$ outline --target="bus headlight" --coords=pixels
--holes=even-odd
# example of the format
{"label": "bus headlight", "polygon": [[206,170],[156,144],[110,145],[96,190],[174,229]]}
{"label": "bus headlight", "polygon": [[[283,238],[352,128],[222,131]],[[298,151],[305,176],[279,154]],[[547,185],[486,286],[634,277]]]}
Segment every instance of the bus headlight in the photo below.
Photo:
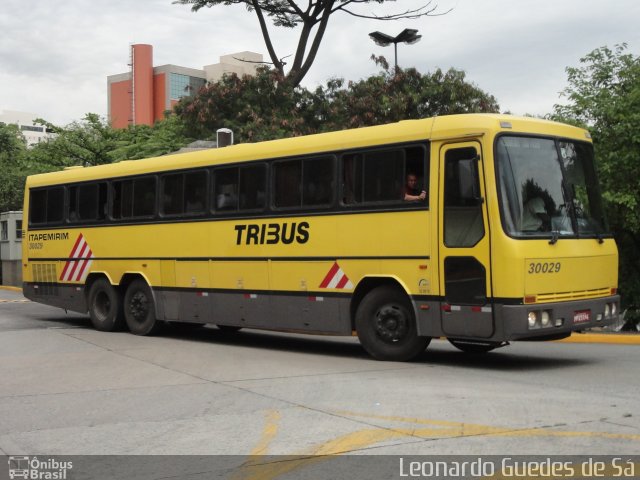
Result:
{"label": "bus headlight", "polygon": [[605,306],[605,308],[604,312],[605,318],[609,318],[611,314],[611,311],[610,304],[607,303]]}
{"label": "bus headlight", "polygon": [[551,319],[549,311],[545,311],[547,310],[541,312],[541,325],[542,327],[546,327],[550,325],[551,321]]}
{"label": "bus headlight", "polygon": [[617,307],[616,303],[612,303],[611,306],[611,314],[612,316],[616,316],[617,312]]}
{"label": "bus headlight", "polygon": [[538,318],[537,317],[537,312],[531,310],[528,314],[528,325],[530,329],[536,328],[538,326],[537,323]]}

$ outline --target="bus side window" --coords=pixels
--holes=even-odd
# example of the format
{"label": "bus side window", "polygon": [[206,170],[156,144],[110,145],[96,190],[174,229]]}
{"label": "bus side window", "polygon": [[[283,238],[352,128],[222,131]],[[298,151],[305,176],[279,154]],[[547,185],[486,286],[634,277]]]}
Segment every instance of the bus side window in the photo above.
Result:
{"label": "bus side window", "polygon": [[183,174],[170,174],[162,177],[161,186],[161,213],[165,215],[177,215],[183,213],[182,205],[183,191]]}
{"label": "bus side window", "polygon": [[136,217],[151,216],[155,215],[156,195],[156,181],[155,177],[144,177],[134,180],[133,201],[133,216]]}
{"label": "bus side window", "polygon": [[72,186],[67,188],[68,194],[68,213],[67,220],[71,223],[77,223],[80,217],[78,210],[78,186]]}
{"label": "bus side window", "polygon": [[417,178],[417,184],[415,188],[418,192],[422,191],[426,191],[427,195],[424,201],[418,202],[422,205],[429,205],[429,150],[421,146],[413,146],[405,149],[406,153],[406,176],[413,173]]}
{"label": "bus side window", "polygon": [[279,208],[282,207],[297,207],[301,206],[302,160],[288,160],[286,161],[278,161],[273,164],[274,172],[274,206]]}
{"label": "bus side window", "polygon": [[266,165],[260,164],[240,168],[239,197],[239,210],[255,210],[264,209],[266,202]]}
{"label": "bus side window", "polygon": [[222,168],[214,170],[214,189],[212,198],[215,199],[214,209],[218,211],[236,211],[238,207],[238,183],[239,169],[236,167]]}
{"label": "bus side window", "polygon": [[206,206],[207,178],[207,171],[199,171],[185,174],[184,177],[184,211],[186,214],[193,215],[204,213]]}
{"label": "bus side window", "polygon": [[328,205],[333,202],[334,194],[334,167],[335,163],[333,157],[320,157],[322,158],[305,159],[303,162],[302,187],[302,201],[304,206],[313,206]]}
{"label": "bus side window", "polygon": [[349,205],[357,204],[362,202],[362,180],[363,158],[363,154],[347,154],[342,157],[342,204]]}
{"label": "bus side window", "polygon": [[[81,185],[77,187],[78,193],[77,199],[78,197],[77,219],[81,221],[90,221],[101,220],[105,218],[104,216],[106,199],[106,185],[103,183],[97,183],[95,184]],[[70,222],[71,220],[71,207],[70,209]]]}

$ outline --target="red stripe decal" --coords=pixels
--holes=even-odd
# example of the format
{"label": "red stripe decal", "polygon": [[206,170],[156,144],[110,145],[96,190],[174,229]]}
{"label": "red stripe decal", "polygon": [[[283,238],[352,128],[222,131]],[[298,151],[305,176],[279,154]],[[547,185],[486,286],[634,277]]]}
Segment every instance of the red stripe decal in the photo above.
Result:
{"label": "red stripe decal", "polygon": [[[80,262],[72,262],[74,263],[73,267],[70,271],[68,276],[69,280],[73,278],[76,270]],[[84,252],[88,245],[87,246],[86,241],[83,245],[79,255],[76,256],[78,257],[82,257]]]}
{"label": "red stripe decal", "polygon": [[320,288],[327,288],[328,285],[331,281],[334,275],[338,272],[339,268],[339,267],[336,261],[334,263],[330,270],[321,283],[319,287]]}
{"label": "red stripe decal", "polygon": [[[81,241],[83,237],[81,233],[75,243],[70,253],[69,257],[72,258],[75,251]],[[71,262],[67,261],[63,270],[60,276],[60,280],[63,280]]]}
{"label": "red stripe decal", "polygon": [[344,274],[344,272],[342,277],[336,286],[337,289],[342,289],[349,281],[349,279],[346,274]]}

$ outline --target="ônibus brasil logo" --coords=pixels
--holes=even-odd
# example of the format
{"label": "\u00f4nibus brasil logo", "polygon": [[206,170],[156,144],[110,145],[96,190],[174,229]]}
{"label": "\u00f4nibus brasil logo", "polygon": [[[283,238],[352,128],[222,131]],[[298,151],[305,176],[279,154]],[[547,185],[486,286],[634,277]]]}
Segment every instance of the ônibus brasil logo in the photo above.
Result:
{"label": "\u00f4nibus brasil logo", "polygon": [[42,460],[37,457],[21,456],[8,456],[9,472],[9,476],[11,480],[20,478],[24,479],[43,480],[63,480],[67,479],[67,471],[73,469],[73,462],[69,461],[60,461],[53,458],[49,458]]}

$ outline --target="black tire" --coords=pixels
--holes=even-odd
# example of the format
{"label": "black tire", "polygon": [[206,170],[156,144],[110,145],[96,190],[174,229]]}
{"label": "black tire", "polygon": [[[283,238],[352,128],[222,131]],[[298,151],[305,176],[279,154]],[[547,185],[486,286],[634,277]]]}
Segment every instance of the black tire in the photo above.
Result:
{"label": "black tire", "polygon": [[496,343],[486,343],[453,339],[448,339],[451,344],[458,349],[466,353],[475,354],[482,354],[487,353],[491,351],[500,346],[500,344]]}
{"label": "black tire", "polygon": [[239,326],[227,325],[216,325],[219,330],[224,333],[235,333],[241,330],[243,328]]}
{"label": "black tire", "polygon": [[373,290],[366,295],[358,307],[355,320],[358,337],[365,350],[374,358],[378,360],[401,361],[411,360],[423,352],[430,342],[431,338],[418,336],[414,312],[409,299],[405,293],[397,287],[389,286],[382,286]]}
{"label": "black tire", "polygon": [[159,322],[156,321],[154,299],[150,288],[145,281],[136,278],[128,287],[124,299],[124,311],[125,319],[131,333],[138,335],[152,335],[159,327]]}
{"label": "black tire", "polygon": [[91,285],[88,296],[88,308],[90,317],[93,325],[96,330],[110,332],[124,329],[125,324],[124,315],[122,305],[122,300],[119,293],[116,288],[112,286],[106,278],[99,278]]}

